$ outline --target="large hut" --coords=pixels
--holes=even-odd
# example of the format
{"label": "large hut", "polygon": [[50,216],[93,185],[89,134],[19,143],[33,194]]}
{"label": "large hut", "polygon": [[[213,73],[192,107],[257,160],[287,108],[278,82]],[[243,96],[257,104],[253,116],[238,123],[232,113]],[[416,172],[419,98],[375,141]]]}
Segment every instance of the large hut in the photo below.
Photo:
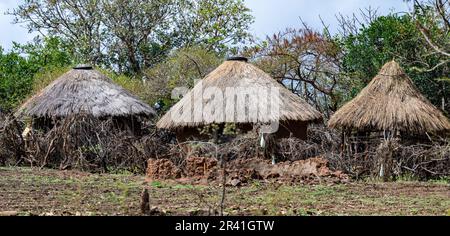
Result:
{"label": "large hut", "polygon": [[189,137],[198,136],[200,128],[214,123],[220,126],[231,123],[237,126],[239,130],[246,132],[262,124],[275,124],[274,129],[277,138],[291,136],[306,139],[308,123],[320,121],[323,115],[301,98],[291,92],[260,69],[249,63],[246,58],[234,57],[227,60],[198,83],[158,121],[157,127],[161,129],[167,129],[175,131],[179,140],[185,140]]}
{"label": "large hut", "polygon": [[444,132],[450,130],[450,124],[445,115],[428,101],[419,91],[397,62],[391,61],[384,65],[377,75],[373,79],[354,99],[347,103],[334,114],[329,120],[328,125],[331,128],[340,128],[347,131],[369,132],[376,131],[388,132],[392,134],[419,134]]}
{"label": "large hut", "polygon": [[98,71],[87,65],[79,65],[61,76],[28,100],[19,108],[15,115],[19,117],[30,117],[33,121],[33,126],[48,126],[56,120],[75,115],[90,115],[96,118],[101,119],[113,118],[121,127],[126,126],[135,130],[141,127],[137,121],[138,117],[148,117],[152,116],[156,113],[151,107]]}

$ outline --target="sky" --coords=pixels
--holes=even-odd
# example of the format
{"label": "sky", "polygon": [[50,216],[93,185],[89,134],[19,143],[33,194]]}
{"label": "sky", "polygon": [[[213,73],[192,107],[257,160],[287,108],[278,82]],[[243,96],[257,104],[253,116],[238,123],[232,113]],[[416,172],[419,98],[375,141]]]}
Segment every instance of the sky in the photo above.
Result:
{"label": "sky", "polygon": [[246,5],[251,9],[255,20],[251,30],[259,39],[264,39],[266,35],[272,35],[287,28],[299,28],[301,25],[300,17],[309,26],[316,29],[322,29],[321,17],[332,33],[337,33],[338,23],[335,16],[341,13],[346,17],[354,13],[358,13],[360,9],[364,9],[370,7],[377,10],[378,15],[386,15],[390,13],[405,12],[409,9],[408,4],[401,0],[245,0]]}
{"label": "sky", "polygon": [[[299,27],[301,23],[300,18],[310,26],[317,29],[321,28],[320,16],[329,27],[332,33],[336,33],[338,25],[335,16],[339,13],[345,15],[349,15],[367,7],[371,7],[378,10],[379,15],[385,15],[392,12],[403,12],[408,11],[408,5],[402,0],[244,0],[246,5],[252,10],[252,14],[255,18],[255,22],[251,27],[251,32],[260,39],[264,39],[266,35],[271,35],[287,28]],[[24,43],[30,41],[37,34],[31,33],[22,25],[12,24],[14,18],[4,13],[18,6],[22,0],[0,0],[0,46],[8,51],[12,46],[12,42]]]}
{"label": "sky", "polygon": [[9,9],[16,7],[21,0],[17,1],[18,0],[0,0],[0,46],[7,50],[9,50],[12,46],[13,41],[20,43],[24,43],[30,41],[36,34],[29,34],[27,28],[26,30],[24,26],[12,24],[13,17],[5,14]]}

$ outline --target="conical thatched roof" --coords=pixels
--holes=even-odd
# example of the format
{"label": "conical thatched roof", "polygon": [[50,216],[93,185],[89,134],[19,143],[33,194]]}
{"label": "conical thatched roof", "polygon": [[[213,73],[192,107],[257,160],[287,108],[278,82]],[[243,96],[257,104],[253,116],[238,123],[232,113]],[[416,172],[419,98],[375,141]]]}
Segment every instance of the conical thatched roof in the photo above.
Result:
{"label": "conical thatched roof", "polygon": [[96,117],[103,117],[114,116],[114,117],[135,115],[144,116],[150,116],[155,114],[154,110],[148,105],[136,97],[120,86],[116,84],[109,78],[89,66],[83,65],[74,68],[60,77],[24,103],[19,109],[15,116],[42,117],[52,118],[55,117],[65,117],[69,115],[82,113],[92,115]]}
{"label": "conical thatched roof", "polygon": [[363,131],[371,131],[396,130],[417,133],[434,132],[450,130],[450,124],[447,118],[422,95],[410,79],[394,60],[384,65],[376,77],[362,90],[358,96],[346,104],[333,115],[328,124],[330,128],[346,128]]}
{"label": "conical thatched roof", "polygon": [[[157,124],[157,128],[170,129],[174,129],[184,127],[192,127],[201,126],[209,124],[230,123],[266,123],[274,121],[283,121],[292,120],[310,122],[322,119],[321,114],[301,98],[291,92],[263,71],[249,63],[244,58],[233,58],[226,61],[208,75],[190,91],[161,118]],[[245,102],[245,104],[236,104],[236,107],[228,106],[230,95],[226,92],[230,89],[238,92],[231,99],[237,101],[236,96],[242,95],[242,91],[250,96],[255,95],[261,90],[270,91],[279,90],[279,96],[270,97],[266,96],[259,97],[260,99]],[[212,105],[208,99],[203,99],[202,95],[208,88],[216,88],[220,90],[224,96],[223,103]],[[210,117],[205,117],[204,113],[200,113],[201,120],[192,117],[199,115],[196,108],[214,106],[219,115]],[[245,107],[246,114],[259,113],[258,117],[255,119],[246,116],[246,120],[242,121],[236,119],[238,111],[237,106]],[[273,104],[277,104],[273,107],[279,106],[278,112],[273,112],[269,108],[267,113],[260,110],[255,110],[258,105],[268,105],[264,103]],[[182,112],[190,108],[192,112]]]}

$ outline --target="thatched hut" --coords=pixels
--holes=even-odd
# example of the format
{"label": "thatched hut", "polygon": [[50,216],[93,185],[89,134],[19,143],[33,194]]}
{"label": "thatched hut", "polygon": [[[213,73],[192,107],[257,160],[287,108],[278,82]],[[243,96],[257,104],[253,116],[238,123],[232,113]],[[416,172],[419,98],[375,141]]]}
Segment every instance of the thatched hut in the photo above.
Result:
{"label": "thatched hut", "polygon": [[347,103],[334,114],[329,120],[328,125],[331,128],[340,128],[344,130],[363,131],[361,132],[374,131],[388,131],[398,133],[420,134],[441,132],[450,130],[450,124],[445,115],[428,101],[419,91],[397,62],[391,61],[384,65],[378,74],[373,79],[354,99]]}
{"label": "thatched hut", "polygon": [[199,128],[213,124],[221,125],[222,129],[224,124],[234,124],[242,131],[249,131],[256,125],[272,123],[278,123],[279,127],[275,137],[283,137],[294,136],[306,140],[307,124],[313,122],[320,121],[323,117],[318,111],[301,98],[291,92],[263,71],[248,62],[246,58],[236,57],[227,60],[198,83],[157,122],[157,128],[175,130],[179,139],[184,140],[188,137],[197,136]]}
{"label": "thatched hut", "polygon": [[121,127],[124,125],[135,130],[139,125],[137,121],[137,117],[149,117],[155,114],[154,110],[148,105],[101,73],[88,65],[79,65],[66,73],[54,81],[37,94],[25,102],[18,110],[15,115],[19,117],[28,117],[33,119],[33,125],[44,126],[51,125],[52,121],[75,115],[90,115],[96,118],[102,119],[113,118]]}

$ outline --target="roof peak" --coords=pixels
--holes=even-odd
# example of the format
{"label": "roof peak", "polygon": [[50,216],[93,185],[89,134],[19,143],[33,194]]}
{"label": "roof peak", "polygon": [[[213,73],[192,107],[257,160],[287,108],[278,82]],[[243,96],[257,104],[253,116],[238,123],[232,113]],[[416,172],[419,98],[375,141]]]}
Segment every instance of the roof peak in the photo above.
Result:
{"label": "roof peak", "polygon": [[392,60],[383,65],[378,74],[381,75],[389,76],[393,76],[404,75],[405,73],[401,66],[394,60]]}
{"label": "roof peak", "polygon": [[394,64],[399,65],[399,63],[394,59],[393,59],[387,63],[385,64]]}
{"label": "roof peak", "polygon": [[339,109],[329,120],[328,126],[332,128],[338,127],[347,128],[351,128],[356,130],[367,131],[399,130],[412,133],[440,132],[450,130],[450,123],[443,113],[438,109],[421,94],[412,81],[396,61],[392,60],[384,65],[380,71],[364,89],[354,98]]}
{"label": "roof peak", "polygon": [[73,68],[73,69],[78,70],[91,70],[94,68],[89,64],[79,64],[74,67]]}
{"label": "roof peak", "polygon": [[248,58],[240,56],[237,56],[233,57],[229,57],[228,56],[227,61],[235,61],[248,62]]}

